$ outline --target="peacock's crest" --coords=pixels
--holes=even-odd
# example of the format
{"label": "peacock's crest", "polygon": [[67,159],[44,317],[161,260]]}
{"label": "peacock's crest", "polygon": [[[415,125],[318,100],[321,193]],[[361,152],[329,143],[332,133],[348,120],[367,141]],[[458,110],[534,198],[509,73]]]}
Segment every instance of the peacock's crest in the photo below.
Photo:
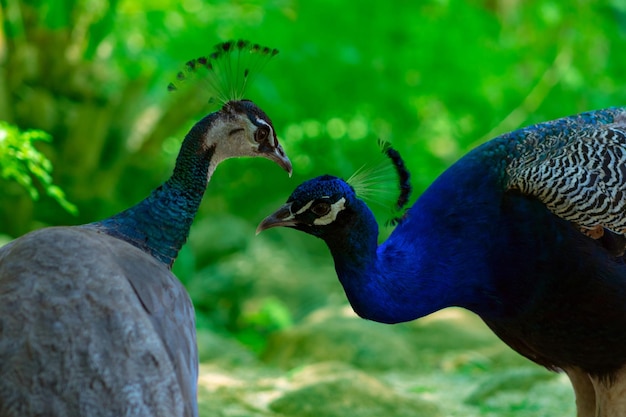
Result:
{"label": "peacock's crest", "polygon": [[244,96],[247,87],[267,62],[280,52],[276,49],[243,40],[236,41],[229,41],[217,44],[211,54],[193,59],[186,63],[184,69],[177,73],[176,81],[168,85],[168,91],[175,91],[185,87],[190,79],[199,79],[206,84],[211,96],[210,102],[217,101],[223,105],[230,101],[241,100]]}
{"label": "peacock's crest", "polygon": [[[387,158],[378,164],[371,166],[364,165],[353,174],[346,181],[354,190],[358,197],[369,202],[378,204],[386,207],[393,206],[393,218],[389,220],[390,224],[395,225],[401,221],[402,215],[399,215],[409,201],[412,189],[410,183],[410,173],[406,167],[403,160],[397,150],[392,147],[389,142],[379,140],[379,146],[381,151]],[[396,189],[388,186],[393,181],[398,181],[399,195],[397,193]],[[392,203],[390,199],[396,199]]]}

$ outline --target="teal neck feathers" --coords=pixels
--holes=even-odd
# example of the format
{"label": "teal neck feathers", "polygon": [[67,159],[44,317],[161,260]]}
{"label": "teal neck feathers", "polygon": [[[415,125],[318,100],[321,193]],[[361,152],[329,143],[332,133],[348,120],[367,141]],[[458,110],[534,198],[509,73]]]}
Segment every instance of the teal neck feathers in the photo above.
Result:
{"label": "teal neck feathers", "polygon": [[217,117],[217,113],[212,113],[196,124],[185,137],[172,176],[140,203],[109,218],[87,225],[130,243],[150,254],[169,267],[173,264],[181,248],[186,241],[194,218],[200,204],[209,179],[218,163],[214,159],[215,145],[207,146],[205,136],[211,125]]}

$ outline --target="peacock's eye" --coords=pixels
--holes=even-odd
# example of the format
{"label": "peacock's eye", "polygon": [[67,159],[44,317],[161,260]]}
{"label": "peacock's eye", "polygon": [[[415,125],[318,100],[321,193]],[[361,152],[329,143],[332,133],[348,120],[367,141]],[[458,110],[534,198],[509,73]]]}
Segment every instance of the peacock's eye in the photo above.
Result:
{"label": "peacock's eye", "polygon": [[317,216],[320,217],[325,215],[329,213],[331,209],[331,205],[329,203],[325,202],[318,202],[311,207],[311,211]]}
{"label": "peacock's eye", "polygon": [[269,134],[269,129],[265,126],[259,126],[256,131],[255,134],[255,141],[258,143],[265,142]]}

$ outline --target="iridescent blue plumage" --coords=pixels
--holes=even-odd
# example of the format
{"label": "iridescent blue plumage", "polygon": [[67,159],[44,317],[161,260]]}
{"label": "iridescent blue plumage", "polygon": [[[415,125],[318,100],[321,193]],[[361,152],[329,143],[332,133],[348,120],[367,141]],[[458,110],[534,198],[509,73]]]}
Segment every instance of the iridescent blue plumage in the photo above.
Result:
{"label": "iridescent blue plumage", "polygon": [[[385,242],[378,244],[378,227],[372,213],[343,180],[328,176],[318,177],[300,185],[281,209],[261,223],[259,230],[277,226],[292,227],[323,239],[330,249],[339,279],[354,310],[364,318],[387,323],[395,323],[416,319],[449,306],[463,307],[478,314],[500,338],[521,354],[551,369],[561,369],[568,373],[577,392],[579,416],[595,416],[596,405],[604,417],[621,408],[619,391],[623,388],[622,370],[626,362],[626,268],[622,256],[626,242],[623,236],[607,230],[609,226],[618,226],[625,216],[608,225],[604,212],[621,205],[626,199],[621,167],[606,162],[619,160],[622,153],[626,154],[626,109],[615,108],[592,112],[539,124],[505,134],[474,149],[445,171],[417,200]],[[578,224],[575,217],[560,217],[556,208],[565,200],[574,216],[585,207],[591,212],[606,203],[608,209],[591,215],[594,238],[586,231],[590,223]],[[542,173],[542,182],[534,182],[536,172]],[[547,174],[566,172],[566,179]],[[576,191],[590,198],[576,200]],[[622,196],[611,200],[610,195]]]}

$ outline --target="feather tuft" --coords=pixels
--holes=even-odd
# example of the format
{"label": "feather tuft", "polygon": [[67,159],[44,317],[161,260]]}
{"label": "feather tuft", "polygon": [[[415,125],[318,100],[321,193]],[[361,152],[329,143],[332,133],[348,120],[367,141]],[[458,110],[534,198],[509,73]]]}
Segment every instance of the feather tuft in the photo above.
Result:
{"label": "feather tuft", "polygon": [[[354,190],[357,196],[362,199],[386,207],[393,206],[394,217],[388,223],[394,225],[398,224],[402,218],[396,213],[404,209],[410,198],[411,191],[410,178],[410,174],[404,163],[399,153],[386,141],[380,140],[378,142],[382,154],[387,157],[382,161],[372,166],[368,167],[365,165],[360,168],[346,181]],[[388,186],[392,182],[399,182],[398,187],[400,192],[398,196],[395,188]]]}
{"label": "feather tuft", "polygon": [[410,173],[406,167],[398,151],[389,146],[384,152],[391,160],[398,176],[400,189],[400,194],[396,202],[396,210],[402,210],[409,201],[412,190],[410,182]]}
{"label": "feather tuft", "polygon": [[244,96],[246,88],[269,60],[277,54],[279,50],[242,40],[230,41],[217,44],[209,55],[187,61],[183,70],[177,74],[176,81],[168,85],[168,91],[175,91],[180,89],[185,85],[193,84],[189,80],[198,79],[205,83],[209,89],[211,98],[208,102],[218,102],[222,104],[235,100],[241,100]]}
{"label": "feather tuft", "polygon": [[191,72],[195,70],[197,61],[195,59],[189,61],[185,64],[186,66],[186,70]]}

